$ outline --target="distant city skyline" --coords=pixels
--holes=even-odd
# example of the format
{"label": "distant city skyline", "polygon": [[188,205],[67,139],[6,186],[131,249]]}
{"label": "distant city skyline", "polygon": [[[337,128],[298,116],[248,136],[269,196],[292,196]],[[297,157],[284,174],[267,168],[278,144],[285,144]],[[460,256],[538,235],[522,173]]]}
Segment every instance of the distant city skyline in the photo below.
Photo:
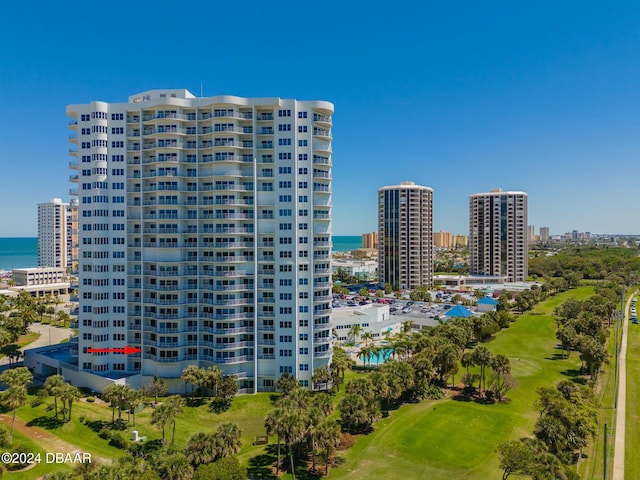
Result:
{"label": "distant city skyline", "polygon": [[[135,93],[158,88],[186,88],[195,94],[293,98],[304,100],[326,99],[334,104],[333,235],[355,235],[377,229],[377,189],[409,180],[434,189],[433,230],[468,234],[468,196],[497,187],[529,193],[529,223],[549,227],[551,236],[575,230],[614,234],[640,233],[640,211],[631,207],[640,168],[640,100],[636,80],[640,73],[637,27],[640,22],[640,4],[612,5],[594,1],[543,4],[400,2],[388,8],[326,0],[319,11],[317,4],[248,2],[210,5],[186,1],[180,8],[201,18],[236,19],[215,24],[215,42],[211,30],[180,22],[174,27],[190,34],[173,36],[170,42],[144,49],[142,58],[131,51],[133,29],[123,18],[139,19],[143,34],[152,38],[152,25],[166,25],[175,7],[166,1],[129,3],[126,9],[68,2],[62,16],[56,3],[10,2],[2,7],[5,22],[0,32],[0,125],[3,141],[2,181],[3,207],[0,211],[0,237],[37,236],[37,205],[56,196],[69,202],[67,105],[91,101],[122,102]],[[90,35],[99,16],[105,39],[98,41]]]}

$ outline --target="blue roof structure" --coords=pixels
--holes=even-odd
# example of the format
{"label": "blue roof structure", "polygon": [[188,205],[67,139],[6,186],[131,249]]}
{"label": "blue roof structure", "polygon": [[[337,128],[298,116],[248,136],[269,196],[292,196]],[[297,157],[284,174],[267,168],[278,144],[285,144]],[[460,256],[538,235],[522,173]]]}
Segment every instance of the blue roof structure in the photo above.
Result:
{"label": "blue roof structure", "polygon": [[471,311],[464,307],[460,305],[457,305],[449,310],[445,315],[447,317],[455,317],[466,318],[472,316],[473,314]]}
{"label": "blue roof structure", "polygon": [[495,299],[486,296],[476,302],[479,305],[498,305],[498,303]]}

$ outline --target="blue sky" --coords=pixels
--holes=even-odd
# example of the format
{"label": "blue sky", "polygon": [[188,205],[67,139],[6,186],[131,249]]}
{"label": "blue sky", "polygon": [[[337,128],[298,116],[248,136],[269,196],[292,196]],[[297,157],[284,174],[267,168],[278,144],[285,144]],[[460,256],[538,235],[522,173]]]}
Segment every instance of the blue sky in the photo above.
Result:
{"label": "blue sky", "polygon": [[0,236],[34,236],[37,231],[36,204],[57,196],[69,200],[66,104],[95,101],[122,102],[133,94],[155,88],[186,88],[198,96],[202,85],[205,96],[222,94],[328,100],[335,104],[333,136],[334,235],[356,235],[377,229],[376,189],[408,180],[434,188],[434,229],[468,233],[468,195],[497,187],[529,193],[529,224],[550,227],[552,235],[574,230],[615,233],[640,233],[636,195],[640,170],[640,3],[588,1],[536,2],[331,1],[155,2],[47,2],[24,0],[0,5],[0,175],[3,201],[0,210]]}

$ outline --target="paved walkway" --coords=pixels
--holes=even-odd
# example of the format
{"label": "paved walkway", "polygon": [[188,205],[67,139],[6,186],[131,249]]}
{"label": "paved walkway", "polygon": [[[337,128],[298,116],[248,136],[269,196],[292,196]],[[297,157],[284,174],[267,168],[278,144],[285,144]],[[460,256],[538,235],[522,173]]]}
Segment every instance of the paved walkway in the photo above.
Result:
{"label": "paved walkway", "polygon": [[619,357],[619,378],[617,400],[616,422],[614,448],[612,480],[624,480],[625,442],[626,397],[626,362],[627,342],[629,319],[628,315],[631,299],[635,296],[635,292],[628,299],[623,316],[622,335]]}

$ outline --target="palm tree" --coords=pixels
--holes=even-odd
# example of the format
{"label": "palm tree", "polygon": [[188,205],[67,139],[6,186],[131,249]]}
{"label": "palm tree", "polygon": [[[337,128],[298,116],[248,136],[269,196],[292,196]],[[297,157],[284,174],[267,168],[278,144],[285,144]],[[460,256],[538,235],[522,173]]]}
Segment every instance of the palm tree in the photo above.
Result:
{"label": "palm tree", "polygon": [[283,409],[277,407],[268,413],[265,419],[265,426],[266,432],[268,436],[275,435],[277,436],[277,454],[276,473],[277,477],[279,473],[281,450],[281,445],[280,438],[282,431],[283,426],[282,419],[285,413]]}
{"label": "palm tree", "polygon": [[478,346],[474,351],[474,363],[480,367],[480,393],[482,393],[483,387],[486,387],[485,378],[485,372],[486,366],[490,365],[492,357],[491,353],[486,347],[482,346]]}
{"label": "palm tree", "polygon": [[197,385],[201,377],[200,372],[202,370],[195,365],[190,365],[183,370],[180,378],[185,382],[185,390],[186,388],[186,384],[189,383],[191,384],[191,397],[193,397],[195,393],[195,385]]}
{"label": "palm tree", "polygon": [[157,468],[158,473],[163,480],[191,480],[193,473],[193,468],[187,459],[183,454],[177,453],[164,457]]}
{"label": "palm tree", "polygon": [[61,394],[61,398],[63,402],[63,411],[64,409],[64,403],[66,402],[68,406],[68,421],[71,421],[72,407],[73,401],[81,399],[81,394],[80,390],[76,387],[69,384],[65,384],[65,386],[62,390]]}
{"label": "palm tree", "polygon": [[373,343],[373,336],[371,332],[364,332],[361,337],[365,342],[365,346],[368,346],[372,341]]}
{"label": "palm tree", "polygon": [[136,410],[144,401],[144,396],[142,391],[140,390],[131,389],[128,396],[126,400],[129,408],[129,413],[133,418],[133,427],[135,427],[135,416]]}
{"label": "palm tree", "polygon": [[153,411],[150,423],[157,426],[161,429],[162,433],[162,444],[165,445],[165,428],[166,424],[170,422],[172,414],[169,406],[165,402]]}
{"label": "palm tree", "polygon": [[303,438],[305,429],[305,424],[302,416],[296,412],[289,411],[285,413],[281,421],[284,440],[287,445],[290,459],[291,473],[294,480],[295,480],[295,469],[293,455],[293,446]]}
{"label": "palm tree", "polygon": [[187,442],[184,451],[185,455],[195,469],[202,464],[212,463],[217,459],[218,447],[216,435],[215,433],[198,432],[190,437]]}
{"label": "palm tree", "polygon": [[465,352],[464,352],[460,360],[463,367],[466,368],[466,372],[469,376],[469,369],[475,365],[473,352],[469,351]]}
{"label": "palm tree", "polygon": [[319,424],[316,431],[316,442],[320,450],[324,453],[325,465],[325,476],[328,476],[329,465],[331,461],[331,456],[339,444],[340,438],[340,429],[338,424],[332,420],[327,419]]}
{"label": "palm tree", "polygon": [[362,328],[360,324],[353,324],[351,328],[349,333],[353,338],[353,342],[354,344],[358,342],[361,331],[362,333]]}
{"label": "palm tree", "polygon": [[204,373],[203,378],[204,384],[209,386],[212,390],[214,397],[218,396],[218,387],[223,377],[223,373],[221,369],[216,366],[209,366]]}
{"label": "palm tree", "polygon": [[25,387],[33,381],[33,376],[27,367],[18,367],[18,368],[6,370],[0,375],[0,384],[11,386],[17,386],[21,385]]}
{"label": "palm tree", "polygon": [[61,394],[65,385],[66,384],[62,375],[52,375],[45,380],[44,387],[45,391],[50,395],[54,397],[54,403],[55,413],[56,419],[58,416],[57,399]]}
{"label": "palm tree", "polygon": [[215,434],[219,457],[226,457],[237,454],[241,447],[241,431],[237,424],[233,422],[222,422],[219,426]]}
{"label": "palm tree", "polygon": [[186,403],[184,399],[178,395],[171,395],[165,402],[169,410],[168,414],[169,416],[169,420],[172,424],[172,436],[171,443],[173,444],[175,440],[176,420],[177,416],[183,413],[184,407]]}
{"label": "palm tree", "polygon": [[365,345],[365,346],[361,348],[358,354],[359,357],[362,358],[365,363],[366,367],[368,362],[370,365],[370,361],[374,354],[374,347]]}
{"label": "palm tree", "polygon": [[9,443],[12,443],[12,441],[16,416],[16,410],[27,403],[27,390],[25,385],[12,385],[0,395],[0,403],[13,410],[13,414],[10,435]]}

